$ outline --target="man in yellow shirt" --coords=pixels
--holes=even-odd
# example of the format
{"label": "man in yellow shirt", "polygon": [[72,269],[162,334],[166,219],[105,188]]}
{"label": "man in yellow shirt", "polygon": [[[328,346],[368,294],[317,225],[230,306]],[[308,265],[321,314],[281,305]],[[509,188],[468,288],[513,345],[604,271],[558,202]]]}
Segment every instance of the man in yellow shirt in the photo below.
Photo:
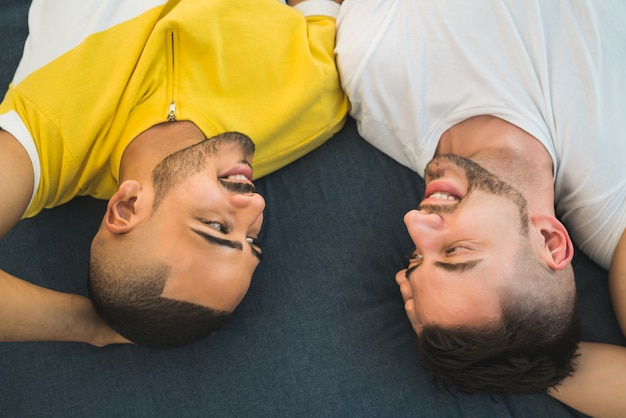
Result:
{"label": "man in yellow shirt", "polygon": [[0,339],[4,341],[58,340],[81,341],[97,345],[131,341],[145,346],[168,347],[189,343],[214,332],[244,297],[262,252],[256,241],[262,222],[264,199],[253,191],[251,164],[256,143],[255,176],[260,177],[289,163],[323,143],[342,127],[349,106],[340,88],[333,55],[336,16],[341,0],[290,1],[291,8],[276,0],[186,1],[106,1],[94,6],[78,0],[66,0],[63,4],[34,0],[29,14],[30,32],[21,62],[0,108],[0,169],[3,179],[0,207],[0,237],[22,219],[81,195],[109,199],[107,210],[92,246],[90,268],[90,299],[41,288],[0,270]]}

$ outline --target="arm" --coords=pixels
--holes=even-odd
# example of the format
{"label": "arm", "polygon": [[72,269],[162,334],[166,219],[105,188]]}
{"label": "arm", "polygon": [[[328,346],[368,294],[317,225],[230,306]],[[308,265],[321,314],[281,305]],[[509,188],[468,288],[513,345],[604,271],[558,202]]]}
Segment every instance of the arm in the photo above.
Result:
{"label": "arm", "polygon": [[623,333],[626,335],[626,229],[622,234],[612,258],[609,273],[609,288],[612,302],[615,313]]}
{"label": "arm", "polygon": [[[278,134],[272,138],[274,146],[266,148],[258,145],[255,155],[255,179],[270,173],[316,148],[340,130],[344,126],[349,110],[349,102],[341,86],[335,60],[336,19],[341,7],[337,2],[329,0],[289,0],[295,10],[283,12],[281,22],[289,32],[272,41],[282,46],[273,48],[275,59],[281,63],[280,78],[269,72],[272,81],[264,84],[266,88],[273,83],[278,91],[290,92],[281,96],[280,104],[273,118],[281,125]],[[276,150],[283,146],[289,150],[278,162],[276,159]],[[274,15],[266,16],[268,27],[273,27],[276,20]],[[279,8],[288,9],[288,7],[279,4]]]}
{"label": "arm", "polygon": [[624,417],[626,413],[626,396],[624,396],[626,385],[626,347],[594,343],[581,343],[580,350],[580,356],[577,362],[577,369],[574,375],[564,380],[555,390],[551,390],[549,394],[560,401],[584,413],[597,417]]}
{"label": "arm", "polygon": [[18,221],[26,209],[33,189],[34,177],[31,162],[25,150],[13,136],[6,131],[0,130],[0,176],[3,180],[0,186],[0,195],[2,195],[2,199],[0,199],[0,238],[4,236]]}
{"label": "arm", "polygon": [[[0,270],[0,341],[44,341],[57,340],[86,342],[98,346],[126,341],[110,329],[95,313],[88,298],[54,291],[34,285]],[[24,149],[14,137],[7,132],[0,130],[0,176],[3,180],[0,184],[0,237],[5,235],[18,221],[26,209],[33,189],[33,174],[30,160]]]}
{"label": "arm", "polygon": [[68,341],[83,342],[98,346],[129,342],[111,329],[104,322],[95,312],[89,300],[82,296],[54,291],[27,282],[0,270],[0,341]]}

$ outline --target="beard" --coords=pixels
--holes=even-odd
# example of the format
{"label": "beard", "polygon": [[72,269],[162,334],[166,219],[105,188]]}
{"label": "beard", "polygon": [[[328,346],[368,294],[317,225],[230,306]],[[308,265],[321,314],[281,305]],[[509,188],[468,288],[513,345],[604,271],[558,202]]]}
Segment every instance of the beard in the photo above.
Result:
{"label": "beard", "polygon": [[[164,158],[154,169],[152,173],[152,178],[155,191],[155,209],[168,191],[173,187],[181,183],[194,174],[201,172],[206,166],[207,158],[217,156],[221,148],[228,145],[235,145],[240,148],[242,155],[253,155],[255,151],[255,145],[249,137],[237,132],[226,132],[204,140],[198,143],[178,151]],[[254,186],[250,184],[241,184],[222,181],[220,182],[229,190],[236,192],[256,192]]]}
{"label": "beard", "polygon": [[452,164],[463,171],[468,187],[466,195],[454,204],[436,205],[438,204],[420,204],[418,209],[429,213],[452,213],[459,209],[467,199],[471,197],[472,192],[479,190],[493,195],[505,198],[511,201],[518,209],[522,232],[526,232],[528,228],[529,217],[527,200],[520,191],[501,178],[492,173],[479,164],[467,158],[454,154],[444,154],[435,157],[430,161],[426,167],[424,177],[426,183],[437,179],[443,176],[445,172],[442,166],[448,164]]}

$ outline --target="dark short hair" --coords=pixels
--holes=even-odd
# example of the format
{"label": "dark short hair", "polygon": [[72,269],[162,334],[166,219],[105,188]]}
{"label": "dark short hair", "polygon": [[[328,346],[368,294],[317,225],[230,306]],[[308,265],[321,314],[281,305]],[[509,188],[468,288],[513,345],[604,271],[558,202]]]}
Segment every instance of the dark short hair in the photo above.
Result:
{"label": "dark short hair", "polygon": [[424,326],[418,338],[418,348],[427,368],[438,383],[448,386],[452,386],[465,393],[545,393],[548,389],[553,388],[574,372],[581,334],[581,324],[576,296],[561,305],[561,314],[555,314],[555,308],[535,303],[529,295],[522,296],[508,295],[501,303],[501,320],[478,327],[465,325],[448,328],[430,324]]}
{"label": "dark short hair", "polygon": [[117,266],[113,269],[105,269],[92,257],[89,268],[89,277],[88,286],[90,299],[96,311],[110,327],[129,340],[138,345],[151,348],[172,348],[193,343],[216,332],[229,316],[227,312],[212,309],[204,306],[182,301],[165,298],[161,296],[170,271],[167,265],[143,266]]}

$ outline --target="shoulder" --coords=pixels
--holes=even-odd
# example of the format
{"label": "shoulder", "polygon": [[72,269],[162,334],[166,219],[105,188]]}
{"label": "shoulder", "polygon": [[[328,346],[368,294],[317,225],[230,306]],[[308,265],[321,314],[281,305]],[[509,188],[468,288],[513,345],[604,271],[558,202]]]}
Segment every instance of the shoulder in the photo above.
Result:
{"label": "shoulder", "polygon": [[29,12],[29,35],[24,50],[24,54],[16,72],[13,82],[17,84],[29,74],[76,47],[89,36],[95,33],[103,31],[115,25],[137,17],[150,10],[165,4],[165,0],[107,1],[103,2],[92,0],[33,0]]}
{"label": "shoulder", "polygon": [[30,157],[25,149],[12,134],[6,131],[0,129],[0,176],[3,180],[0,184],[0,193],[3,197],[0,201],[0,237],[5,235],[17,222],[23,215],[27,207],[31,197],[33,188],[34,178]]}

